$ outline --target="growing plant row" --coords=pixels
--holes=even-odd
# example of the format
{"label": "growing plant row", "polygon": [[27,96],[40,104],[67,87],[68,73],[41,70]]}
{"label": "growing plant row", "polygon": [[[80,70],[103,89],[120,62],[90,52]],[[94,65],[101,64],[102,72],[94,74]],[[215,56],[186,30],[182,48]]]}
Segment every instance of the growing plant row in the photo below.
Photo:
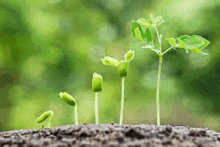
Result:
{"label": "growing plant row", "polygon": [[[131,23],[131,32],[134,37],[137,41],[141,43],[142,47],[150,50],[157,53],[159,61],[158,69],[157,82],[156,98],[157,118],[157,125],[160,126],[160,111],[159,96],[160,82],[161,72],[163,60],[163,56],[171,50],[185,49],[186,53],[193,52],[198,54],[209,55],[201,51],[211,43],[204,38],[198,35],[183,35],[179,37],[175,38],[172,37],[164,39],[170,44],[170,47],[162,51],[162,33],[161,35],[156,27],[160,25],[165,22],[162,16],[155,17],[152,13],[147,20],[143,18],[141,18],[136,21],[133,20]],[[112,66],[117,68],[118,73],[121,78],[121,106],[119,123],[121,126],[123,122],[124,100],[124,80],[128,73],[129,66],[129,62],[133,59],[135,54],[134,50],[129,50],[124,56],[124,60],[118,60],[111,57],[107,56],[102,59],[101,60],[104,65]],[[102,91],[103,85],[103,79],[101,75],[94,72],[92,82],[92,89],[95,93],[95,123],[99,125],[98,106],[98,93]],[[75,108],[74,109],[75,125],[78,125],[78,121],[77,106],[76,100],[72,96],[65,92],[60,92],[59,97],[66,103]],[[36,123],[43,123],[42,128],[45,127],[50,128],[51,120],[53,116],[53,111],[50,110],[45,112],[37,118]],[[156,42],[152,40],[154,34],[158,37]],[[153,29],[155,33],[151,33]]]}

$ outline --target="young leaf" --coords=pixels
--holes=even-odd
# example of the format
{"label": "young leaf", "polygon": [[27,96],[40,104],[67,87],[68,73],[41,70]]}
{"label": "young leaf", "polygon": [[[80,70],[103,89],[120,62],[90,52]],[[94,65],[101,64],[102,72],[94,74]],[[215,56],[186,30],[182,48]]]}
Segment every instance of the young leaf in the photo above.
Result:
{"label": "young leaf", "polygon": [[92,84],[92,88],[94,92],[98,92],[102,91],[103,83],[103,79],[101,75],[97,73],[94,73],[93,75]]}
{"label": "young leaf", "polygon": [[184,41],[183,41],[179,38],[177,39],[179,44],[178,45],[179,48],[185,48],[185,44]]}
{"label": "young leaf", "polygon": [[68,104],[72,106],[75,106],[76,104],[76,100],[70,95],[66,92],[60,92],[59,95],[62,100]]}
{"label": "young leaf", "polygon": [[197,48],[195,49],[194,49],[189,50],[195,53],[206,55],[208,55],[208,54],[201,51],[201,49]]}
{"label": "young leaf", "polygon": [[198,35],[192,35],[192,37],[196,37],[204,41],[204,44],[198,48],[203,49],[206,47],[210,44],[210,43],[211,42],[202,37]]}
{"label": "young leaf", "polygon": [[151,33],[149,29],[150,28],[147,28],[145,33],[145,37],[146,37],[148,43],[149,41],[149,44],[152,40]]}
{"label": "young leaf", "polygon": [[131,24],[131,30],[132,34],[138,41],[143,42],[143,41],[145,37],[142,29],[139,23],[135,21],[132,21]]}
{"label": "young leaf", "polygon": [[174,38],[168,38],[164,39],[167,40],[170,45],[175,47],[177,45]]}
{"label": "young leaf", "polygon": [[117,67],[119,63],[119,61],[118,60],[108,56],[106,56],[106,58],[105,56],[103,60],[102,58],[101,60],[104,65],[115,66]]}
{"label": "young leaf", "polygon": [[43,122],[44,121],[48,118],[53,116],[53,111],[49,110],[50,111],[47,111],[42,114],[37,118],[36,122],[39,123]]}
{"label": "young leaf", "polygon": [[138,23],[144,26],[152,26],[152,21],[144,19],[145,18],[141,18],[137,20],[137,24]]}
{"label": "young leaf", "polygon": [[134,50],[131,50],[131,49],[124,55],[124,59],[129,62],[132,60],[133,60],[135,54]]}

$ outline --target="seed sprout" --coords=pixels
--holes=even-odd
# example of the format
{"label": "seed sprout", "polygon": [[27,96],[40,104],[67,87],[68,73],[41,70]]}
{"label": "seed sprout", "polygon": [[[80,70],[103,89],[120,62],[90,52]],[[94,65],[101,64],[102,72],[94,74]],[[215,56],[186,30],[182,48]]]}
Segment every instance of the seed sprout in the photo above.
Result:
{"label": "seed sprout", "polygon": [[103,85],[103,79],[101,75],[97,73],[95,73],[93,74],[92,85],[92,89],[95,93],[95,123],[98,124],[99,124],[99,120],[98,109],[98,92],[102,91]]}
{"label": "seed sprout", "polygon": [[43,123],[42,128],[50,128],[51,124],[51,120],[53,116],[53,111],[49,110],[50,111],[47,111],[43,113],[36,119],[36,123],[41,124],[39,123]]}
{"label": "seed sprout", "polygon": [[[173,49],[175,50],[178,49],[185,49],[186,53],[192,52],[200,54],[207,55],[207,54],[202,51],[205,47],[209,45],[210,42],[204,38],[200,36],[196,35],[188,36],[190,35],[184,35],[177,38],[166,38],[165,40],[169,43],[171,47],[163,51],[161,46],[162,44],[162,36],[163,35],[158,32],[157,26],[161,25],[164,21],[162,16],[158,16],[156,17],[152,14],[150,14],[150,18],[148,19],[141,18],[136,21],[133,20],[131,23],[131,32],[133,36],[134,36],[136,40],[143,44],[142,48],[146,48],[158,54],[159,60],[158,72],[157,79],[156,103],[157,107],[157,124],[159,127],[160,123],[160,115],[159,98],[159,94],[160,82],[161,72],[163,60],[163,55]],[[156,45],[152,39],[151,29],[155,30],[157,37],[157,42]],[[145,32],[142,28],[146,28]]]}
{"label": "seed sprout", "polygon": [[113,66],[117,67],[117,69],[118,73],[121,78],[121,104],[120,119],[119,124],[122,125],[123,121],[124,102],[124,79],[127,75],[129,66],[129,62],[132,60],[133,60],[135,54],[133,50],[129,50],[124,56],[124,60],[118,61],[118,60],[108,56],[103,59],[101,59],[101,60],[104,65]]}
{"label": "seed sprout", "polygon": [[73,107],[74,107],[74,115],[75,119],[74,117],[75,123],[75,125],[78,125],[78,119],[77,108],[77,104],[75,98],[74,98],[66,92],[60,92],[59,95],[62,100],[66,103]]}

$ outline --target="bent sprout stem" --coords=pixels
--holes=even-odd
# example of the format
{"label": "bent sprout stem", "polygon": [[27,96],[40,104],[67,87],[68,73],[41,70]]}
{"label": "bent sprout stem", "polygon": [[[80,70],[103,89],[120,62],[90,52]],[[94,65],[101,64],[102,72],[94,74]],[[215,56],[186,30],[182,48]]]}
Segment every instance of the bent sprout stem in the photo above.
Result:
{"label": "bent sprout stem", "polygon": [[122,77],[121,80],[122,80],[121,83],[121,105],[120,118],[120,123],[118,124],[122,125],[123,119],[124,103],[124,77]]}
{"label": "bent sprout stem", "polygon": [[74,108],[74,112],[75,114],[74,115],[75,125],[78,125],[78,116],[77,107],[77,103]]}
{"label": "bent sprout stem", "polygon": [[95,92],[95,123],[98,124],[99,124],[98,110],[98,92]]}

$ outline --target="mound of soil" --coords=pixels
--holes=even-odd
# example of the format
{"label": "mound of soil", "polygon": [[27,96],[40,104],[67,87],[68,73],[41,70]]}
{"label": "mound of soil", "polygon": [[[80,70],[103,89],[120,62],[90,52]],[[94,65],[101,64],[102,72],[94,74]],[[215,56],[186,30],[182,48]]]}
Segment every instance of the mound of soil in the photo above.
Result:
{"label": "mound of soil", "polygon": [[208,129],[200,128],[194,128],[187,126],[172,126],[168,125],[164,126],[146,125],[145,124],[139,125],[123,125],[121,126],[117,124],[102,124],[98,125],[92,124],[83,124],[75,126],[65,126],[54,128],[49,129],[33,130],[16,130],[4,132],[0,132],[0,146],[7,147],[11,146],[14,147],[19,147],[23,146],[28,147],[46,147],[50,146],[55,147],[67,147],[71,146],[88,147],[115,147],[119,146],[128,147],[159,147],[163,146],[194,147],[215,147],[220,146],[220,133]]}

